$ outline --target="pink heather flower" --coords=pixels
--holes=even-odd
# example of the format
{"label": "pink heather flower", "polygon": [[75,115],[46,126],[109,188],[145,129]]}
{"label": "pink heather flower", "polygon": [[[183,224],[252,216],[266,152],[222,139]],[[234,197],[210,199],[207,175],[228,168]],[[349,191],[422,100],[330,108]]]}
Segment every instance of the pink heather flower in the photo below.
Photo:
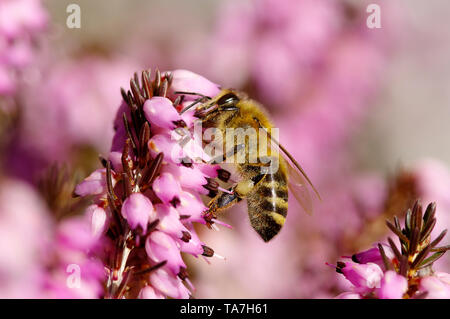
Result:
{"label": "pink heather flower", "polygon": [[373,263],[361,264],[350,262],[346,262],[344,267],[339,267],[346,279],[350,281],[358,290],[363,291],[367,291],[380,286],[380,281],[383,277],[383,272],[379,266]]}
{"label": "pink heather flower", "polygon": [[[68,218],[57,224],[50,221],[51,216],[42,200],[29,185],[13,180],[3,180],[0,184],[0,246],[2,253],[0,257],[0,271],[2,279],[0,283],[0,297],[5,298],[99,298],[103,292],[104,266],[99,258],[94,258],[91,254],[99,255],[103,245],[95,229],[99,224],[98,220],[95,227],[91,223],[96,219],[103,220],[100,208],[90,207],[91,217],[98,215],[92,219],[87,216]],[[77,271],[77,279],[72,282],[69,277],[74,274],[73,271]]]}
{"label": "pink heather flower", "polygon": [[[219,87],[206,79],[189,71],[180,70],[162,75],[158,71],[152,82],[148,71],[142,72],[142,82],[138,84],[136,75],[131,81],[131,91],[122,92],[124,102],[120,107],[114,124],[115,130],[110,153],[103,163],[107,168],[96,170],[76,187],[75,193],[81,196],[95,195],[93,206],[89,207],[86,213],[91,219],[96,234],[105,234],[113,249],[107,251],[108,256],[103,259],[107,270],[106,298],[159,298],[163,297],[188,298],[192,293],[185,285],[193,289],[181,251],[197,257],[201,255],[206,257],[219,256],[199,239],[193,226],[194,222],[211,225],[215,222],[205,215],[206,207],[199,195],[216,196],[219,184],[214,180],[218,175],[218,166],[197,163],[196,159],[207,158],[199,142],[193,139],[193,117],[184,122],[185,114],[179,115],[180,107],[185,107],[179,97],[178,91],[205,94],[216,94]],[[187,99],[191,99],[191,95],[183,95]],[[99,212],[95,219],[93,212]]]}
{"label": "pink heather flower", "polygon": [[140,299],[163,299],[165,298],[164,295],[158,292],[150,286],[147,286],[143,288],[140,293],[139,296]]}
{"label": "pink heather flower", "polygon": [[408,288],[408,283],[405,277],[400,275],[393,271],[387,271],[384,275],[381,281],[380,288],[378,292],[378,297],[381,299],[401,299],[406,292]]}
{"label": "pink heather flower", "polygon": [[52,224],[45,204],[34,190],[28,184],[12,179],[2,179],[0,183],[0,275],[0,298],[42,298],[41,278],[45,276],[45,262],[50,253],[47,248],[51,247],[51,236]]}
{"label": "pink heather flower", "polygon": [[[193,92],[202,94],[208,96],[212,97],[216,95],[221,91],[218,85],[214,83],[203,77],[199,76],[196,73],[186,70],[179,69],[172,72],[173,76],[173,80],[170,89],[170,93],[173,98],[179,95],[174,93],[179,91],[186,92]],[[195,96],[189,95],[185,95],[185,100],[190,100],[195,99]]]}
{"label": "pink heather flower", "polygon": [[358,293],[346,292],[335,297],[335,299],[361,299],[361,297]]}
{"label": "pink heather flower", "polygon": [[18,84],[20,80],[20,74],[33,60],[35,45],[34,41],[47,25],[47,13],[40,0],[0,0],[0,97],[12,95],[16,92]]}
{"label": "pink heather flower", "polygon": [[96,237],[98,238],[103,235],[106,231],[109,225],[109,220],[110,218],[104,208],[94,204],[86,208],[85,214],[90,221],[91,229],[92,234]]}
{"label": "pink heather flower", "polygon": [[180,125],[182,119],[177,110],[173,107],[173,103],[168,98],[156,96],[151,99],[146,101],[144,105],[144,112],[146,118],[150,123],[165,129],[174,129]]}
{"label": "pink heather flower", "polygon": [[153,231],[147,238],[146,244],[145,246],[147,254],[151,259],[158,263],[163,261],[167,261],[165,267],[172,272],[174,276],[178,275],[181,267],[186,268],[186,266],[184,263],[180,254],[179,246],[173,237],[161,231]]}
{"label": "pink heather flower", "polygon": [[164,204],[168,204],[173,202],[173,206],[177,206],[180,200],[181,187],[179,183],[172,174],[167,173],[163,173],[158,177],[157,177],[153,183],[153,190],[158,197],[162,200]]}
{"label": "pink heather flower", "polygon": [[106,169],[98,169],[92,173],[79,184],[75,187],[75,193],[80,196],[95,195],[100,195],[106,193]]}
{"label": "pink heather flower", "polygon": [[[389,238],[389,245],[378,244],[378,254],[373,248],[351,256],[355,262],[337,262],[336,272],[343,274],[352,285],[350,293],[338,295],[339,299],[347,295],[352,296],[355,292],[361,298],[397,299],[406,298],[450,298],[450,274],[442,272],[435,272],[432,268],[434,264],[449,248],[448,246],[436,247],[446,234],[446,229],[436,239],[431,240],[431,233],[436,223],[436,204],[429,204],[424,213],[421,204],[417,201],[412,209],[407,212],[405,227],[401,228],[398,220],[394,219],[394,224],[387,222],[390,229],[397,235],[403,248],[399,249],[393,240]],[[383,266],[381,267],[369,261],[379,262],[380,257]]]}
{"label": "pink heather flower", "polygon": [[131,229],[135,230],[139,225],[145,234],[147,231],[147,226],[149,222],[153,222],[156,218],[155,211],[151,202],[147,197],[140,193],[133,193],[123,202],[121,211],[122,215],[127,221],[131,228]]}
{"label": "pink heather flower", "polygon": [[425,277],[420,280],[419,291],[425,291],[428,293],[427,298],[434,299],[450,299],[450,274],[446,273],[439,272],[432,275],[434,276],[429,276]]}
{"label": "pink heather flower", "polygon": [[[357,253],[352,256],[352,260],[357,263],[361,264],[374,263],[378,265],[381,269],[385,270],[385,267],[383,263],[383,260],[378,247],[374,247],[359,253]],[[385,253],[389,259],[393,259],[394,255],[391,249],[388,245],[383,245],[383,246]]]}

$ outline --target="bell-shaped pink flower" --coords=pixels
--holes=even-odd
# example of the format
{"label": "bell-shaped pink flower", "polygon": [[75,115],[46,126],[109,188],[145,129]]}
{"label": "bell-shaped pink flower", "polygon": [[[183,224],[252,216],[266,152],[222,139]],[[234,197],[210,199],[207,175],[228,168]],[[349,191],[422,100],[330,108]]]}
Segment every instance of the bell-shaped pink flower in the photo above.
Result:
{"label": "bell-shaped pink flower", "polygon": [[[218,85],[199,75],[187,70],[180,69],[172,71],[173,78],[170,90],[171,93],[178,91],[190,92],[199,93],[208,96],[213,97],[219,93],[220,89]],[[185,95],[185,100],[193,100],[198,98],[200,96],[190,95]]]}
{"label": "bell-shaped pink flower", "polygon": [[183,231],[187,231],[186,227],[181,223],[177,210],[170,205],[160,204],[156,204],[155,207],[156,211],[159,221],[157,228],[162,231],[169,235],[173,236],[175,238],[181,238],[183,235]]}
{"label": "bell-shaped pink flower", "polygon": [[383,278],[381,281],[380,288],[378,292],[378,297],[381,299],[402,299],[403,295],[408,289],[408,283],[406,278],[398,274],[394,271],[390,270],[385,273]]}
{"label": "bell-shaped pink flower", "polygon": [[419,291],[423,292],[427,292],[426,299],[450,299],[450,282],[445,277],[443,281],[439,276],[428,276],[420,279]]}
{"label": "bell-shaped pink flower", "polygon": [[139,226],[142,228],[144,233],[146,233],[148,223],[153,221],[156,219],[156,215],[153,206],[151,202],[147,197],[140,193],[133,193],[125,200],[122,206],[121,212],[123,217],[127,220],[131,228],[135,229]]}
{"label": "bell-shaped pink flower", "polygon": [[350,281],[356,288],[362,288],[363,290],[376,288],[380,286],[380,282],[383,277],[383,272],[381,268],[377,264],[371,263],[364,264],[360,264],[352,262],[346,262],[344,267],[341,270],[346,279]]}
{"label": "bell-shaped pink flower", "polygon": [[193,190],[202,194],[207,194],[208,190],[206,188],[202,187],[208,183],[207,178],[208,176],[196,167],[198,164],[194,164],[190,167],[169,165],[166,167],[164,167],[164,171],[172,174],[179,182],[182,187]]}
{"label": "bell-shaped pink flower", "polygon": [[107,229],[109,225],[109,219],[105,209],[95,204],[94,204],[87,207],[85,213],[87,217],[91,222],[91,230],[93,235],[98,238],[104,234],[104,233]]}
{"label": "bell-shaped pink flower", "polygon": [[181,187],[179,183],[172,174],[168,173],[163,173],[155,179],[152,186],[153,190],[158,197],[165,204],[171,204],[175,207],[177,207],[179,203],[180,199]]}
{"label": "bell-shaped pink flower", "polygon": [[[86,178],[82,182],[77,185],[75,189],[75,193],[80,196],[94,195],[98,195],[105,194],[107,189],[106,182],[106,169],[97,169]],[[115,186],[115,180],[113,177],[112,181]]]}
{"label": "bell-shaped pink flower", "polygon": [[188,230],[189,230],[191,239],[187,242],[186,242],[182,240],[177,240],[180,245],[180,249],[182,252],[190,254],[196,257],[203,254],[204,250],[203,248],[204,244],[199,238],[196,233],[193,227],[192,223],[188,222],[184,224]]}
{"label": "bell-shaped pink flower", "polygon": [[165,268],[169,269],[173,274],[173,275],[177,275],[180,271],[180,267],[186,267],[181,257],[180,253],[179,246],[175,240],[169,235],[161,231],[153,231],[147,238],[145,245],[145,249],[148,255],[153,261],[157,262],[161,262],[166,261]]}
{"label": "bell-shaped pink flower", "polygon": [[175,164],[179,164],[184,157],[184,153],[182,148],[176,140],[172,140],[171,137],[164,134],[156,134],[148,141],[148,146],[150,153],[155,158],[157,154],[161,152],[164,154],[164,162],[167,162]]}
{"label": "bell-shaped pink flower", "polygon": [[357,293],[351,292],[344,292],[335,297],[335,299],[361,299],[361,295]]}
{"label": "bell-shaped pink flower", "polygon": [[165,97],[155,96],[145,102],[143,109],[145,113],[145,116],[150,123],[165,129],[173,129],[177,127],[181,123],[182,119],[177,111],[173,105],[172,101]]}
{"label": "bell-shaped pink flower", "polygon": [[168,273],[164,268],[161,268],[150,274],[150,282],[153,287],[165,295],[172,298],[186,299],[189,298],[189,292],[182,282],[178,277],[175,277]]}
{"label": "bell-shaped pink flower", "polygon": [[177,207],[177,212],[178,210],[180,216],[184,216],[183,221],[188,221],[192,222],[205,223],[203,216],[203,214],[207,209],[200,197],[196,196],[192,193],[183,191],[180,195],[180,203]]}
{"label": "bell-shaped pink flower", "polygon": [[88,251],[92,249],[97,246],[98,242],[98,237],[95,236],[92,231],[91,226],[86,220],[85,216],[75,217],[65,220],[59,225],[58,232],[58,243],[68,249],[75,250],[84,251]]}
{"label": "bell-shaped pink flower", "polygon": [[[352,256],[353,261],[361,264],[374,263],[381,267],[383,269],[384,269],[384,265],[381,254],[378,247],[376,246],[365,251],[357,253]],[[387,258],[391,260],[394,258],[394,255],[391,248],[388,246],[383,244],[383,248]]]}
{"label": "bell-shaped pink flower", "polygon": [[164,295],[154,289],[153,287],[149,286],[145,286],[140,292],[138,298],[141,299],[163,299],[165,298]]}

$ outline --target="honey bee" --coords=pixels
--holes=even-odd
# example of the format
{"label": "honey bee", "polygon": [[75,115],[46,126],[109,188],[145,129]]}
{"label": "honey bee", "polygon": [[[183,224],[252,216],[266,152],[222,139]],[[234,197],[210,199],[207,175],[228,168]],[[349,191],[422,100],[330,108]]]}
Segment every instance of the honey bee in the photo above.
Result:
{"label": "honey bee", "polygon": [[[182,113],[201,101],[195,113],[205,127],[212,127],[221,131],[224,137],[228,128],[253,128],[258,135],[257,141],[260,142],[259,135],[262,129],[268,134],[267,145],[259,145],[255,148],[249,147],[249,143],[242,145],[225,145],[226,155],[234,155],[241,150],[246,154],[244,162],[233,163],[241,179],[227,192],[218,193],[208,204],[208,213],[215,217],[217,213],[232,206],[243,199],[247,199],[248,214],[251,225],[266,243],[278,234],[285,222],[288,210],[288,188],[307,213],[312,214],[312,200],[308,188],[310,186],[320,200],[320,196],[303,169],[287,151],[270,133],[273,127],[262,105],[251,99],[244,93],[229,89],[223,89],[218,95],[212,98],[197,94],[202,97],[182,111]],[[272,164],[277,163],[277,170],[263,170],[262,168]],[[258,151],[262,146],[267,147],[264,160]],[[252,155],[258,159],[256,163],[249,160]],[[186,92],[176,92],[178,93],[195,94]]]}

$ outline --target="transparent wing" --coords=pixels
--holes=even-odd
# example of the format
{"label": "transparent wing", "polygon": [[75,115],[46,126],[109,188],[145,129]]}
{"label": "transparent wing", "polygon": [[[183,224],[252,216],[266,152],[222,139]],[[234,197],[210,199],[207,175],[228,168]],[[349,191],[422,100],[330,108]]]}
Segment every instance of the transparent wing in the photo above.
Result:
{"label": "transparent wing", "polygon": [[311,188],[318,198],[321,201],[320,195],[301,166],[285,148],[275,139],[271,135],[268,130],[260,125],[267,133],[267,134],[270,139],[272,148],[274,148],[278,150],[281,157],[283,158],[288,169],[289,180],[288,187],[292,194],[302,207],[308,215],[313,215],[313,202],[311,197],[309,188]]}
{"label": "transparent wing", "polygon": [[309,185],[303,176],[300,174],[298,170],[291,165],[287,159],[283,156],[285,160],[288,170],[289,178],[288,187],[292,194],[299,204],[300,204],[307,214],[312,215],[313,213],[313,206],[311,196],[309,190]]}

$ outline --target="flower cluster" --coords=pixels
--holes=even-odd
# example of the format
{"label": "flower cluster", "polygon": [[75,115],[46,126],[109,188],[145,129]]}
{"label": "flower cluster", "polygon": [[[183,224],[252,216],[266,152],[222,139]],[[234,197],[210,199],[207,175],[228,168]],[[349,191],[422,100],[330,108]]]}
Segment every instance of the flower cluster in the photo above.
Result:
{"label": "flower cluster", "polygon": [[337,272],[343,275],[352,285],[352,291],[340,294],[337,298],[349,299],[354,298],[404,299],[415,298],[450,298],[450,274],[442,272],[436,272],[432,269],[433,263],[443,256],[450,246],[437,247],[446,234],[447,230],[442,231],[437,238],[431,241],[431,233],[436,223],[435,213],[437,206],[433,203],[429,204],[423,214],[421,203],[417,201],[412,209],[408,210],[405,220],[405,224],[402,229],[399,221],[395,216],[394,223],[387,221],[387,226],[398,238],[400,242],[400,249],[392,239],[388,237],[388,244],[377,244],[377,247],[355,254],[351,257],[351,261],[339,262],[335,267]]}
{"label": "flower cluster", "polygon": [[0,226],[0,247],[2,251],[0,259],[0,271],[1,275],[0,290],[0,297],[5,298],[99,298],[103,292],[102,281],[104,277],[103,264],[95,257],[101,253],[102,243],[92,230],[89,216],[67,218],[59,223],[54,223],[44,202],[30,185],[13,179],[5,179],[0,182],[0,218],[2,222]]}
{"label": "flower cluster", "polygon": [[76,187],[75,193],[80,196],[94,196],[94,204],[88,208],[96,233],[106,238],[110,244],[104,261],[108,272],[106,298],[132,298],[138,296],[142,298],[188,298],[191,293],[184,282],[193,289],[188,277],[187,267],[180,253],[210,257],[219,256],[199,239],[194,228],[194,222],[214,227],[214,220],[204,214],[207,208],[203,203],[201,195],[216,196],[220,184],[214,179],[221,173],[220,167],[206,164],[208,157],[196,140],[192,137],[190,129],[195,119],[193,110],[180,115],[179,111],[196,102],[194,96],[176,92],[195,92],[200,95],[213,96],[219,92],[218,86],[204,78],[185,70],[177,70],[171,73],[162,74],[157,70],[154,79],[150,80],[150,71],[142,72],[141,81],[137,74],[131,79],[129,92],[122,90],[123,102],[117,114],[115,125],[116,131],[108,159],[101,159],[104,167],[95,171]]}
{"label": "flower cluster", "polygon": [[8,96],[14,94],[17,89],[17,79],[20,72],[32,61],[33,55],[33,41],[37,34],[43,30],[47,24],[47,15],[42,5],[40,0],[0,0],[0,96]]}

